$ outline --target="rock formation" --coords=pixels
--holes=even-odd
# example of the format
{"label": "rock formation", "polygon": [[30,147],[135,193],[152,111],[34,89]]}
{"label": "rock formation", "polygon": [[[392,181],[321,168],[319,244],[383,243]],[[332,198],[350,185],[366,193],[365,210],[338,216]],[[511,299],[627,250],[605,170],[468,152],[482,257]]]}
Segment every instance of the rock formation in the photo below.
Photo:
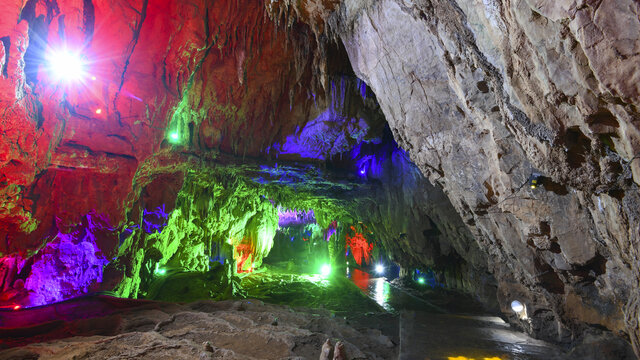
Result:
{"label": "rock formation", "polygon": [[[361,0],[251,1],[5,0],[0,5],[0,303],[38,305],[98,290],[113,290],[125,297],[145,296],[157,266],[205,271],[216,254],[237,258],[243,245],[256,267],[268,252],[278,223],[277,208],[315,210],[315,218],[324,232],[336,220],[339,235],[332,238],[334,249],[342,249],[346,229],[360,221],[366,224],[378,243],[401,267],[432,267],[449,287],[473,293],[490,306],[496,302],[509,320],[537,337],[571,346],[611,332],[632,344],[640,355],[640,68],[640,6],[636,0]],[[69,82],[50,66],[50,58],[64,49],[80,57],[84,68],[79,81]],[[527,317],[514,315],[509,304],[516,299],[526,305]]]}

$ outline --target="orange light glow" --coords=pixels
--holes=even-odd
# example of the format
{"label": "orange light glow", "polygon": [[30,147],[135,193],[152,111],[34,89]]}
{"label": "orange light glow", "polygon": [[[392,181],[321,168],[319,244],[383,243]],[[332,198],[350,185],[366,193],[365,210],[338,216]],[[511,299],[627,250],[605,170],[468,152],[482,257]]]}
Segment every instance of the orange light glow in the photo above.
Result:
{"label": "orange light glow", "polygon": [[373,249],[373,243],[369,243],[362,233],[360,233],[356,230],[354,226],[349,227],[354,232],[354,236],[350,237],[348,233],[345,238],[346,242],[345,249],[346,252],[350,246],[353,257],[358,265],[362,265],[363,258],[368,265],[370,261],[371,252]]}
{"label": "orange light glow", "polygon": [[22,307],[19,305],[15,305],[13,308],[13,310],[18,310]]}

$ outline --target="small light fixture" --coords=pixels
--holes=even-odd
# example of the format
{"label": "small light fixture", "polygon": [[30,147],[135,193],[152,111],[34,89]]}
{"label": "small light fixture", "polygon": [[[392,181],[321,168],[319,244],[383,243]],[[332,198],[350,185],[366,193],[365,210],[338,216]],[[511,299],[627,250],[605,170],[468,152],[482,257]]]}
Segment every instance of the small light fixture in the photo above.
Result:
{"label": "small light fixture", "polygon": [[16,311],[21,309],[21,306],[19,305],[15,305],[13,308],[13,310],[17,310]]}
{"label": "small light fixture", "polygon": [[166,269],[159,267],[159,263],[156,263],[156,265],[154,273],[161,276],[166,274]]}
{"label": "small light fixture", "polygon": [[423,277],[419,277],[417,280],[418,283],[421,284],[425,284],[425,278]]}
{"label": "small light fixture", "polygon": [[324,264],[321,266],[320,273],[323,277],[327,277],[330,275],[331,271],[331,265],[327,264]]}
{"label": "small light fixture", "polygon": [[94,81],[97,80],[96,76],[92,76],[91,79],[92,80]]}
{"label": "small light fixture", "polygon": [[95,110],[95,113],[99,115],[100,114],[102,113],[102,109],[99,108]]}
{"label": "small light fixture", "polygon": [[375,267],[375,269],[376,273],[381,274],[383,274],[385,269],[383,265],[381,264],[377,264]]}
{"label": "small light fixture", "polygon": [[511,307],[514,312],[518,314],[520,314],[524,311],[525,307],[524,306],[521,302],[517,300],[513,300],[511,303]]}
{"label": "small light fixture", "polygon": [[169,136],[171,141],[175,143],[179,141],[179,134],[176,132],[172,132]]}
{"label": "small light fixture", "polygon": [[536,189],[540,184],[542,175],[538,173],[532,173],[529,179],[529,185],[531,189]]}

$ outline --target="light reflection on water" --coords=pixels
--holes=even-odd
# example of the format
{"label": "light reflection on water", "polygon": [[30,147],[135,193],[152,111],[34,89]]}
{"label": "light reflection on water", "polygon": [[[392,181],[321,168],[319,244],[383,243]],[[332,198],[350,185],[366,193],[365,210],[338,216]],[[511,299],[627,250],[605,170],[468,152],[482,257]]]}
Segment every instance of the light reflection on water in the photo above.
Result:
{"label": "light reflection on water", "polygon": [[390,305],[391,295],[391,287],[384,277],[376,278],[371,278],[369,273],[354,268],[349,277],[353,283],[357,286],[368,296],[381,306],[385,311],[393,312],[396,310]]}
{"label": "light reflection on water", "polygon": [[393,307],[391,307],[389,303],[390,297],[390,286],[388,282],[383,278],[378,278],[373,280],[373,284],[374,285],[370,284],[369,289],[373,287],[372,292],[370,289],[370,294],[373,295],[373,299],[383,308],[388,311],[394,311]]}

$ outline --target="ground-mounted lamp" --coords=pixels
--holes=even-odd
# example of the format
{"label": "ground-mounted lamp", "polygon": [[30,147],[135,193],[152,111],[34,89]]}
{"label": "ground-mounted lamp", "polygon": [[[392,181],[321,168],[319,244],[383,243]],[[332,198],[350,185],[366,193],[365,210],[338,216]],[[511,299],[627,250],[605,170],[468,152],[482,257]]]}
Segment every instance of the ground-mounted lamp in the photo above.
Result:
{"label": "ground-mounted lamp", "polygon": [[175,144],[179,143],[180,137],[178,133],[177,132],[173,132],[169,134],[169,138],[170,142]]}
{"label": "ground-mounted lamp", "polygon": [[331,273],[331,265],[327,264],[323,264],[320,269],[320,275],[322,275],[324,277],[328,277]]}
{"label": "ground-mounted lamp", "polygon": [[526,309],[525,305],[521,302],[518,300],[513,300],[510,305],[511,305],[511,309],[522,319],[526,319],[527,318]]}
{"label": "ground-mounted lamp", "polygon": [[154,274],[161,276],[165,275],[166,273],[166,269],[159,267],[159,265],[157,262],[156,267],[154,271]]}

